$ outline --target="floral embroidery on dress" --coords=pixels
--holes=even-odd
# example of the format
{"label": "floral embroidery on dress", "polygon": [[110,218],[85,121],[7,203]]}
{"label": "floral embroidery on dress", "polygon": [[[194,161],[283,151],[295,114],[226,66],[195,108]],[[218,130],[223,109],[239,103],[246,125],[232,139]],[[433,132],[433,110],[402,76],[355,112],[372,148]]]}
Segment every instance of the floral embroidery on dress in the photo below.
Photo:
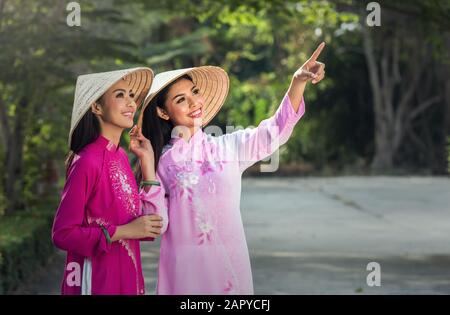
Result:
{"label": "floral embroidery on dress", "polygon": [[207,241],[211,241],[213,228],[211,224],[208,222],[200,222],[198,225],[199,228],[201,232],[198,236],[199,237],[199,241],[198,244],[200,245]]}
{"label": "floral embroidery on dress", "polygon": [[132,260],[135,267],[137,268],[136,258],[134,252],[131,248],[128,241],[126,240],[121,239],[120,241],[119,239],[119,243],[126,249],[128,254]]}
{"label": "floral embroidery on dress", "polygon": [[233,295],[238,294],[238,290],[237,292],[234,287],[232,282],[229,279],[226,283],[226,285],[224,289],[224,292],[230,295]]}
{"label": "floral embroidery on dress", "polygon": [[178,188],[180,193],[180,197],[187,196],[189,201],[192,202],[193,187],[199,183],[199,175],[192,173],[192,167],[188,162],[182,167],[175,165],[170,166],[169,169],[175,172],[175,175],[170,185],[170,189]]}
{"label": "floral embroidery on dress", "polygon": [[[196,161],[196,163],[200,165],[199,168],[202,176],[204,176],[208,174],[209,173],[219,172],[223,170],[223,164],[227,163],[224,161],[215,161],[203,160],[201,161]],[[215,183],[212,179],[211,175],[209,175],[208,178],[208,191],[211,195],[216,193],[216,187]]]}
{"label": "floral embroidery on dress", "polygon": [[232,263],[231,264],[233,253],[235,249],[236,248],[228,248],[228,250],[223,251],[223,259],[225,271],[228,276],[227,275],[227,280],[224,288],[224,292],[228,294],[240,294],[241,291],[239,281]]}
{"label": "floral embroidery on dress", "polygon": [[223,161],[205,160],[197,160],[196,163],[199,164],[200,164],[200,170],[202,175],[204,175],[210,172],[212,173],[213,172],[217,171],[219,172],[223,170],[223,165],[227,162]]}
{"label": "floral embroidery on dress", "polygon": [[111,224],[108,221],[102,218],[95,218],[88,215],[87,217],[87,221],[89,225],[90,225],[95,222],[98,226],[102,227],[103,226],[108,226]]}
{"label": "floral embroidery on dress", "polygon": [[[127,252],[128,255],[131,259],[135,268],[136,272],[136,283],[138,288],[139,286],[138,273],[138,269],[136,259],[136,257],[127,240],[118,240],[119,244],[124,247],[124,248]],[[87,220],[88,224],[96,223],[98,226],[103,227],[110,226],[111,224],[110,222],[103,218],[97,217],[97,218],[87,215]]]}
{"label": "floral embroidery on dress", "polygon": [[118,241],[125,249],[126,250],[128,255],[131,259],[135,268],[136,272],[136,284],[137,292],[139,295],[139,289],[140,291],[139,284],[139,275],[138,270],[135,253],[134,252],[130,245],[129,241],[121,239],[121,240]]}
{"label": "floral embroidery on dress", "polygon": [[137,191],[130,185],[130,181],[135,179],[130,177],[124,170],[120,161],[112,160],[110,163],[110,177],[112,182],[112,186],[115,193],[117,197],[122,203],[127,212],[135,217],[139,216],[139,197]]}

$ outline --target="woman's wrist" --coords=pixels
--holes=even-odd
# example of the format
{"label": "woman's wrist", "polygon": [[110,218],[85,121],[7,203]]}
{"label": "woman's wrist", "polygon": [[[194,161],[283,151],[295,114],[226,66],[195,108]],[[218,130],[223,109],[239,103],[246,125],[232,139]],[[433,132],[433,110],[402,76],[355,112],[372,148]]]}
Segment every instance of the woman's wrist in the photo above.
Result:
{"label": "woman's wrist", "polygon": [[139,162],[142,164],[154,164],[154,156],[151,152],[145,151],[146,152],[139,157]]}
{"label": "woman's wrist", "polygon": [[155,170],[154,163],[152,160],[148,159],[144,159],[140,161],[140,162],[142,174],[142,179],[145,180],[156,180],[156,174]]}
{"label": "woman's wrist", "polygon": [[110,238],[111,242],[117,241],[123,239],[128,239],[129,237],[128,233],[127,224],[119,226],[117,226],[114,235],[111,237]]}

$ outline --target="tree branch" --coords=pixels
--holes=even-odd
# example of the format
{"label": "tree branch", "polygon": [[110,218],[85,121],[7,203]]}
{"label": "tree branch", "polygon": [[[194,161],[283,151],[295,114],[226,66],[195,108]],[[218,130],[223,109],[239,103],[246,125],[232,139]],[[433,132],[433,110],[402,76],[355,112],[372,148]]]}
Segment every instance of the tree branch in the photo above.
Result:
{"label": "tree branch", "polygon": [[364,53],[368,69],[370,85],[372,90],[375,112],[375,114],[382,114],[382,106],[380,82],[377,66],[374,53],[374,49],[372,39],[370,34],[366,27],[363,25],[361,26],[362,32]]}
{"label": "tree branch", "polygon": [[389,66],[390,52],[392,48],[388,40],[385,44],[382,50],[381,61],[380,60],[381,68],[382,82],[381,86],[383,98],[383,109],[388,120],[391,124],[394,120],[393,91],[395,84],[393,80],[391,80],[392,75],[389,70]]}
{"label": "tree branch", "polygon": [[399,68],[400,61],[399,63],[399,57],[400,47],[399,38],[396,36],[393,40],[393,54],[392,63],[393,75],[394,83],[400,83],[401,81],[401,76]]}
{"label": "tree branch", "polygon": [[423,63],[416,63],[414,60],[413,63],[415,63],[419,65],[417,70],[416,71],[412,70],[413,74],[414,74],[410,84],[405,93],[403,93],[402,97],[399,103],[397,114],[397,120],[405,120],[406,111],[409,104],[413,96],[420,79],[424,65]]}
{"label": "tree branch", "polygon": [[408,119],[409,121],[414,119],[415,118],[428,108],[441,100],[441,96],[439,95],[437,95],[419,104],[418,107],[411,111],[410,115],[408,115]]}

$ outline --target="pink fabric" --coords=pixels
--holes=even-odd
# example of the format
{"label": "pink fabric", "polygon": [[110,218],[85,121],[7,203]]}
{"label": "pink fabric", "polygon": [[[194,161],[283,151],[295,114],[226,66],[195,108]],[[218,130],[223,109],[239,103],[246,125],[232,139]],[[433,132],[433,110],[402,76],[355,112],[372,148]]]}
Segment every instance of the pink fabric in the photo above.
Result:
{"label": "pink fabric", "polygon": [[294,127],[305,111],[303,99],[296,114],[293,109],[287,94],[274,116],[261,122],[257,128],[243,130],[217,137],[207,136],[201,129],[187,142],[180,138],[173,138],[159,162],[157,171],[162,187],[151,187],[152,196],[158,205],[153,211],[168,219],[168,226],[161,240],[159,268],[158,273],[157,294],[253,294],[252,276],[249,255],[240,212],[241,178],[243,171],[256,162],[270,155],[289,139]]}
{"label": "pink fabric", "polygon": [[72,164],[63,191],[61,201],[55,216],[52,233],[53,242],[58,248],[67,251],[67,256],[62,284],[62,294],[80,294],[84,257],[90,258],[92,265],[92,273],[91,290],[92,294],[126,294],[130,295],[143,294],[145,290],[141,265],[139,240],[120,240],[109,245],[101,228],[102,225],[108,230],[110,237],[114,235],[117,226],[128,223],[142,214],[143,209],[154,207],[148,194],[143,191],[139,192],[126,154],[122,148],[118,148],[103,136],[99,136],[97,140],[83,148]]}

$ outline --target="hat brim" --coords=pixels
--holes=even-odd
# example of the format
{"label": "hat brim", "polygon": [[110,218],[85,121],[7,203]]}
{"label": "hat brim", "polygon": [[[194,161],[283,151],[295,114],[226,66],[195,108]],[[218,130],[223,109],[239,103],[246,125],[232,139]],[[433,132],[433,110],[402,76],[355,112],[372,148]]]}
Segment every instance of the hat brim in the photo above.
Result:
{"label": "hat brim", "polygon": [[[94,102],[95,102],[107,91],[115,84],[121,80],[127,81],[131,89],[135,95],[135,99],[138,109],[140,108],[148,93],[152,84],[154,76],[153,71],[149,68],[142,67],[138,68],[128,69],[83,75],[85,77],[91,75],[97,77],[96,82],[101,85],[97,87],[89,87],[86,93],[88,93],[87,97],[80,96],[76,93],[83,93],[82,91],[78,91],[78,80],[75,95],[74,108],[72,114],[73,118],[72,119],[68,142],[70,149],[71,143],[71,139],[74,131],[77,127],[81,120]],[[117,73],[119,73],[120,77],[117,77]],[[84,101],[79,100],[80,97]]]}
{"label": "hat brim", "polygon": [[[150,89],[153,79],[153,72],[149,69],[141,69],[132,72],[129,74],[121,78],[128,82],[130,88],[134,93],[136,98],[135,100],[138,110],[141,106]],[[120,81],[120,79],[113,84],[111,86]]]}
{"label": "hat brim", "polygon": [[163,78],[164,82],[158,82],[158,86],[154,91],[152,86],[152,88],[145,100],[138,121],[138,126],[141,127],[143,123],[143,118],[145,110],[154,98],[166,87],[184,75],[189,75],[192,79],[196,87],[200,90],[200,94],[204,97],[205,103],[203,107],[203,113],[204,113],[201,125],[204,127],[215,117],[223,105],[228,95],[229,89],[229,78],[226,72],[222,68],[214,66],[203,66],[199,67],[183,69],[159,74],[155,76],[154,84],[156,84],[160,76],[169,73],[174,73]]}

